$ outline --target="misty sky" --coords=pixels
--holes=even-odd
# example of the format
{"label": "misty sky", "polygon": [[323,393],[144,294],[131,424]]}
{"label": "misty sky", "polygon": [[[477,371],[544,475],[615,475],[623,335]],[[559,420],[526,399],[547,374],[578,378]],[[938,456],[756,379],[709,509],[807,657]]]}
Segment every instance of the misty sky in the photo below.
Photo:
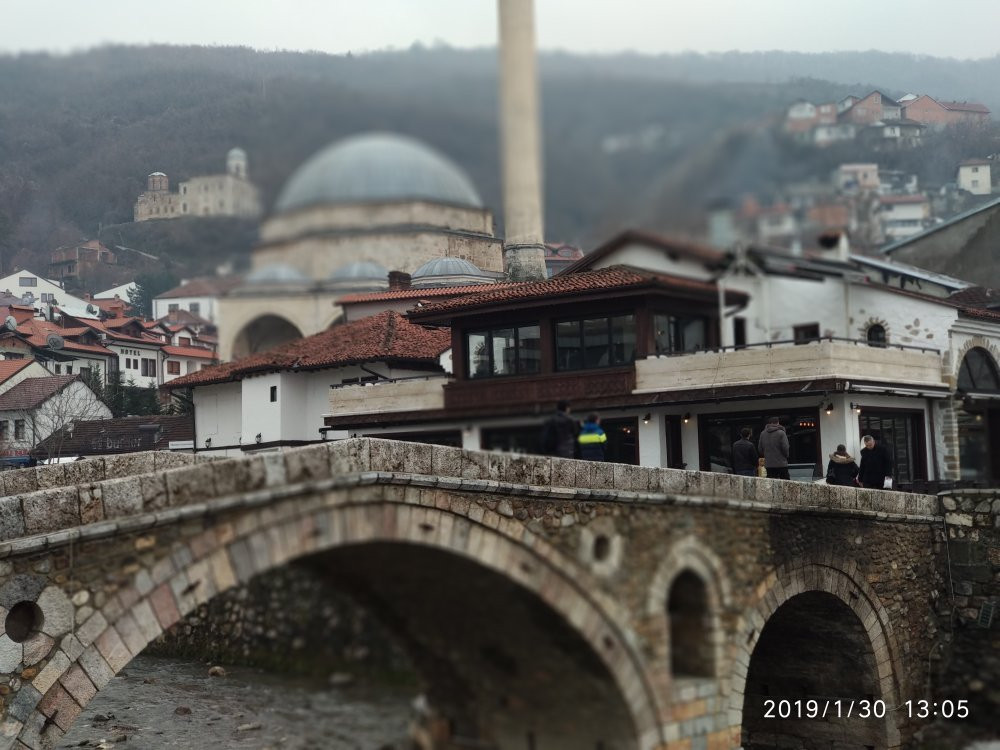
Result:
{"label": "misty sky", "polygon": [[[642,52],[791,50],[808,52],[873,49],[963,58],[989,57],[999,53],[1000,0],[839,0],[829,3],[799,0],[535,0],[540,48],[606,52],[629,50]],[[317,50],[336,53],[407,47],[416,41],[429,45],[440,42],[459,47],[493,45],[496,33],[495,0],[165,0],[151,3],[138,0],[0,0],[0,51],[72,51],[109,43],[152,43],[241,45],[264,49]]]}

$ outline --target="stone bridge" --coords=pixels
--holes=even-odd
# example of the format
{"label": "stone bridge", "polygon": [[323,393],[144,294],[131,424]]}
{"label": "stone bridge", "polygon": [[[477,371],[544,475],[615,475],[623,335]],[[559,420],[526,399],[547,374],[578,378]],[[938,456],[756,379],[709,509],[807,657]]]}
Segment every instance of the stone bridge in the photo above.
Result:
{"label": "stone bridge", "polygon": [[[94,696],[150,642],[203,602],[274,567],[296,563],[314,566],[372,610],[409,652],[440,718],[441,747],[570,749],[873,748],[907,747],[920,724],[901,707],[907,699],[929,698],[940,688],[932,671],[953,621],[975,617],[976,588],[957,600],[948,565],[978,566],[970,580],[983,587],[982,559],[953,545],[995,536],[995,507],[951,498],[947,515],[933,497],[693,472],[490,453],[369,439],[355,439],[226,460],[162,453],[133,454],[0,474],[0,697],[3,703],[0,748],[52,748]],[[768,700],[831,702],[826,719],[765,717]],[[870,718],[834,716],[863,701],[881,701]]]}

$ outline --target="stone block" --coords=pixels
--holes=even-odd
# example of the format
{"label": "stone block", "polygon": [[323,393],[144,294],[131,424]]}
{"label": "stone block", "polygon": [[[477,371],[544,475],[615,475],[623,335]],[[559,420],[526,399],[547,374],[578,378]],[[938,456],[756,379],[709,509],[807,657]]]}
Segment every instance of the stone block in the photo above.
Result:
{"label": "stone block", "polygon": [[174,597],[173,591],[168,583],[162,583],[150,595],[148,599],[158,622],[164,631],[181,619],[181,614]]}
{"label": "stone block", "polygon": [[101,612],[95,612],[84,622],[76,629],[75,634],[77,638],[85,648],[95,641],[98,636],[108,627],[108,623]]}
{"label": "stone block", "polygon": [[39,692],[43,694],[49,690],[70,667],[71,662],[68,656],[60,650],[55,653],[43,669],[37,674],[32,683]]}
{"label": "stone block", "polygon": [[0,498],[0,540],[16,539],[25,535],[25,524],[19,496]]}
{"label": "stone block", "polygon": [[147,641],[143,633],[135,619],[131,613],[126,613],[117,620],[114,627],[120,638],[123,643],[132,655],[138,655],[147,646]]}
{"label": "stone block", "polygon": [[58,639],[70,631],[73,625],[74,609],[72,602],[63,590],[56,585],[46,587],[39,595],[36,602],[42,611],[44,620],[41,628],[42,632],[54,639]]}
{"label": "stone block", "polygon": [[66,689],[57,684],[47,692],[39,703],[38,709],[53,722],[64,732],[69,729],[82,711],[80,704],[74,700]]}
{"label": "stone block", "polygon": [[540,486],[551,486],[551,458],[543,456],[521,455],[511,455],[505,465],[505,474],[501,480],[516,484]]}
{"label": "stone block", "polygon": [[3,473],[4,494],[8,496],[13,495],[30,493],[38,490],[37,474],[36,469],[21,469]]}
{"label": "stone block", "polygon": [[143,502],[140,478],[136,477],[129,477],[107,480],[101,484],[102,501],[104,508],[106,518],[120,518],[141,513],[143,508]]}
{"label": "stone block", "polygon": [[0,636],[0,674],[8,674],[17,671],[21,666],[23,659],[23,645],[14,641],[5,634]]}
{"label": "stone block", "polygon": [[436,446],[431,446],[432,459],[431,457],[431,472],[434,476],[461,477],[462,455],[462,449],[446,446]]}
{"label": "stone block", "polygon": [[267,453],[259,457],[263,465],[265,486],[270,487],[281,486],[287,484],[286,469],[284,458],[280,453]]}
{"label": "stone block", "polygon": [[683,492],[687,485],[687,472],[683,470],[665,468],[659,470],[659,485],[660,491],[666,494],[679,494]]}
{"label": "stone block", "polygon": [[93,458],[65,464],[66,483],[74,485],[97,483],[105,479],[104,458]]}
{"label": "stone block", "polygon": [[61,464],[56,464],[49,466],[40,466],[35,468],[37,485],[39,490],[44,489],[48,489],[65,486],[67,483],[65,465]]}
{"label": "stone block", "polygon": [[140,452],[138,453],[111,455],[104,457],[106,479],[117,478],[155,472],[155,466],[152,452]]}
{"label": "stone block", "polygon": [[176,507],[193,504],[206,500],[215,496],[215,472],[225,469],[213,462],[209,462],[170,470],[165,473],[168,496],[168,503],[170,507]]}
{"label": "stone block", "polygon": [[491,453],[479,451],[462,450],[461,459],[461,478],[468,479],[488,479],[490,472],[490,459]]}
{"label": "stone block", "polygon": [[44,490],[26,495],[22,497],[22,506],[24,513],[25,531],[28,535],[54,531],[79,526],[81,522],[79,506],[79,494],[76,487]]}
{"label": "stone block", "polygon": [[618,465],[600,462],[590,462],[590,482],[589,487],[593,489],[613,489],[615,484],[616,477],[615,470]]}
{"label": "stone block", "polygon": [[571,459],[555,458],[551,458],[551,485],[557,487],[572,488],[576,487],[575,480],[577,468],[577,461]]}
{"label": "stone block", "polygon": [[98,650],[117,675],[131,660],[132,656],[130,651],[114,627],[108,627],[95,641]]}
{"label": "stone block", "polygon": [[22,722],[27,722],[29,718],[41,699],[41,693],[30,684],[23,684],[8,705],[7,712],[8,716]]}
{"label": "stone block", "polygon": [[60,648],[72,662],[78,659],[84,648],[74,634],[68,634],[61,639]]}
{"label": "stone block", "polygon": [[82,705],[86,705],[97,693],[97,689],[92,681],[80,664],[73,664],[58,681],[69,693],[74,699]]}
{"label": "stone block", "polygon": [[86,484],[78,486],[81,519],[84,524],[96,523],[105,520],[105,516],[102,498],[102,488],[98,485]]}
{"label": "stone block", "polygon": [[46,658],[49,654],[55,644],[55,640],[41,632],[37,632],[23,642],[23,662],[25,666],[33,666]]}
{"label": "stone block", "polygon": [[146,513],[166,509],[169,505],[168,496],[165,478],[162,473],[138,476],[142,510]]}
{"label": "stone block", "polygon": [[371,440],[366,438],[354,438],[335,442],[330,444],[330,451],[331,471],[334,476],[361,472],[371,470],[370,446]]}
{"label": "stone block", "polygon": [[103,688],[114,676],[114,672],[98,651],[93,645],[84,650],[79,658],[78,662],[83,668],[93,685],[99,690]]}
{"label": "stone block", "polygon": [[143,600],[134,605],[132,610],[132,614],[140,631],[145,639],[147,643],[156,638],[163,630],[149,601]]}
{"label": "stone block", "polygon": [[[0,606],[9,611],[19,602],[36,600],[46,584],[46,579],[42,576],[26,574],[18,574],[6,581],[0,588]],[[4,623],[0,623],[1,629]]]}
{"label": "stone block", "polygon": [[153,462],[153,469],[158,472],[190,465],[194,463],[194,456],[191,454],[174,452],[167,450],[158,450],[152,452]]}
{"label": "stone block", "polygon": [[321,444],[288,450],[284,454],[287,481],[291,483],[304,482],[331,477],[331,470],[329,456],[329,451],[326,445]]}

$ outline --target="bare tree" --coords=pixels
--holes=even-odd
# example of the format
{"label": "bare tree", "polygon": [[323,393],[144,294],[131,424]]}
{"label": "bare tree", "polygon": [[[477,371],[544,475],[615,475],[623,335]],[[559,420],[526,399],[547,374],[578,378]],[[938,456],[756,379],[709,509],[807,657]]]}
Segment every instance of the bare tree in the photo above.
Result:
{"label": "bare tree", "polygon": [[72,435],[72,424],[76,422],[111,418],[110,408],[80,379],[71,382],[32,409],[26,409],[16,412],[15,420],[23,420],[22,429],[23,438],[19,440],[16,431],[14,435],[15,442],[25,441],[29,444],[31,453],[47,460],[61,456],[63,448]]}

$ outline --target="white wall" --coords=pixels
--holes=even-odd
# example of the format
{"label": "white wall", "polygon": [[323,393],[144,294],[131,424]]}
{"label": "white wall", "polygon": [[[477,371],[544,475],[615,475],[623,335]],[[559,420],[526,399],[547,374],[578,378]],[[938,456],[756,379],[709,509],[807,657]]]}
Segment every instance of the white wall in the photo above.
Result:
{"label": "white wall", "polygon": [[[122,374],[122,382],[128,384],[130,379],[134,381],[135,385],[141,387],[156,387],[162,383],[162,359],[159,348],[145,348],[140,345],[129,343],[109,342],[109,348],[119,356],[119,369]],[[142,358],[155,360],[154,376],[142,376]],[[134,367],[126,368],[127,360],[132,360]],[[139,364],[135,366],[135,360],[140,360]]]}
{"label": "white wall", "polygon": [[592,267],[596,269],[621,264],[630,265],[637,268],[666,273],[677,276],[707,281],[712,279],[713,273],[705,267],[703,263],[682,258],[673,261],[665,250],[636,243],[623,246],[596,262]]}
{"label": "white wall", "polygon": [[242,418],[241,403],[241,382],[200,386],[193,389],[195,433],[195,446],[197,450],[204,450],[206,438],[212,440],[214,450],[224,449],[228,446],[240,446]]}
{"label": "white wall", "polygon": [[154,298],[153,303],[153,319],[159,319],[167,315],[171,305],[177,304],[179,309],[190,311],[192,302],[198,306],[196,314],[212,323],[216,323],[216,297],[201,296],[199,297],[186,297]]}

